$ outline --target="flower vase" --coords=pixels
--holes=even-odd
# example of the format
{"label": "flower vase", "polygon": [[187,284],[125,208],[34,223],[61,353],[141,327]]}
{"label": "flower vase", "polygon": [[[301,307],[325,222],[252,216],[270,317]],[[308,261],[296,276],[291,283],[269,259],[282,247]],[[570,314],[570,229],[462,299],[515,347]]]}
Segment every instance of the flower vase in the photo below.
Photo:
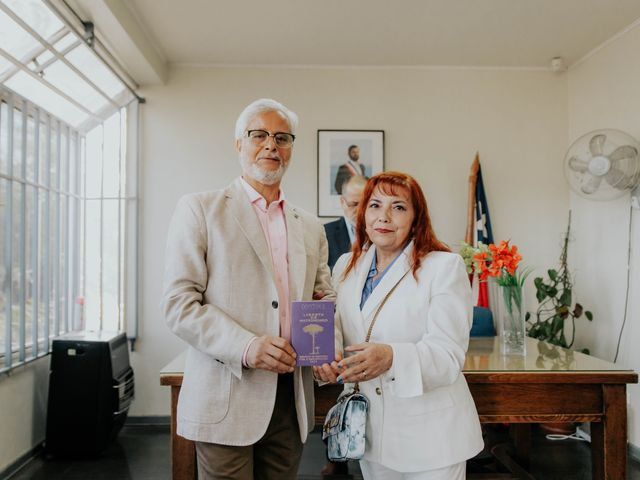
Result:
{"label": "flower vase", "polygon": [[525,355],[525,337],[526,333],[525,324],[525,308],[523,298],[523,290],[521,285],[502,285],[498,284],[498,288],[497,309],[501,340],[501,353],[504,355]]}

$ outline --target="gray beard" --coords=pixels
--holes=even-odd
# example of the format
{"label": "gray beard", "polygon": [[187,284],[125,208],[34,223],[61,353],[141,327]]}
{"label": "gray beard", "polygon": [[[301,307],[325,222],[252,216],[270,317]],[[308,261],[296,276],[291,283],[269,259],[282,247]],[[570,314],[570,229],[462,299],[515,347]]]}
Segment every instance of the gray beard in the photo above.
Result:
{"label": "gray beard", "polygon": [[280,162],[278,169],[274,171],[266,171],[262,169],[255,164],[250,162],[247,158],[241,155],[240,158],[240,162],[243,172],[248,175],[248,176],[265,185],[273,185],[279,183],[284,175],[288,165],[286,167],[283,162]]}

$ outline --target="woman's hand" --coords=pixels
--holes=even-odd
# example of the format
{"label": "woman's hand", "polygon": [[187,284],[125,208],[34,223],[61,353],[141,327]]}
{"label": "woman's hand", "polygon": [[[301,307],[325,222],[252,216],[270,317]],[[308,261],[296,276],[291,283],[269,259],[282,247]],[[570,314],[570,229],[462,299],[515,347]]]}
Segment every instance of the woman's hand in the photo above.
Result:
{"label": "woman's hand", "polygon": [[362,343],[344,348],[346,352],[356,352],[355,355],[348,356],[340,362],[338,366],[346,369],[337,378],[338,383],[361,382],[376,378],[391,368],[393,361],[393,350],[391,346],[386,344]]}
{"label": "woman's hand", "polygon": [[320,366],[313,366],[313,375],[316,380],[328,383],[338,383],[337,378],[344,369],[339,368],[338,365],[343,358],[341,353],[337,353],[335,357],[335,361],[330,364],[325,363]]}

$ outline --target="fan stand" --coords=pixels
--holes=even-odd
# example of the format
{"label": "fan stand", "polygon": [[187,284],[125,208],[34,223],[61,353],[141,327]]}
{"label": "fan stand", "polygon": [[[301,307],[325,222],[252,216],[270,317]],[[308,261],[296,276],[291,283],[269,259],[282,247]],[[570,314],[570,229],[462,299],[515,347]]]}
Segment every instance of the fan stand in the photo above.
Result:
{"label": "fan stand", "polygon": [[631,192],[631,204],[632,208],[639,209],[640,209],[640,185],[639,183]]}

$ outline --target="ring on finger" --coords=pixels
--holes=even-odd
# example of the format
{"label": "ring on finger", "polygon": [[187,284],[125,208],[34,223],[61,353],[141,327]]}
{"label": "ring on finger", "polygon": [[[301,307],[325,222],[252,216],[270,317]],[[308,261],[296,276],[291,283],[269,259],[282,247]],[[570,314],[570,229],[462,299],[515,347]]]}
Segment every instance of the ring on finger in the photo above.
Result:
{"label": "ring on finger", "polygon": [[367,375],[366,371],[364,371],[362,373],[361,372],[362,378],[366,378],[367,376]]}

